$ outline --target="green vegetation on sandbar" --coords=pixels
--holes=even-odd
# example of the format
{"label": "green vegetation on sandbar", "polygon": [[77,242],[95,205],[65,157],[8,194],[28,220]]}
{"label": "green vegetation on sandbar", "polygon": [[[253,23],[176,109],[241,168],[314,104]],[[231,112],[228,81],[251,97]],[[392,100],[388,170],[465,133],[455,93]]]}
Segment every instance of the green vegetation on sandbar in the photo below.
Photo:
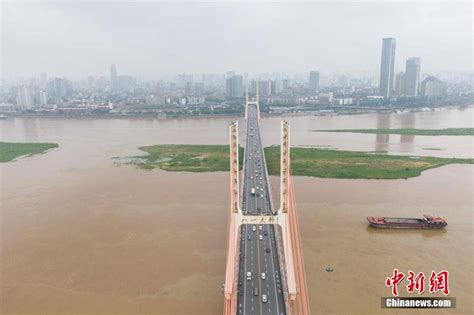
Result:
{"label": "green vegetation on sandbar", "polygon": [[[334,150],[317,148],[296,147],[291,149],[291,166],[293,175],[327,178],[368,179],[399,179],[419,176],[425,170],[451,164],[474,164],[474,159],[401,156],[369,152],[358,152]],[[229,145],[156,145],[139,147],[149,155],[135,157],[139,160],[135,163],[139,168],[150,169],[158,168],[169,171],[208,172],[229,170]],[[264,149],[269,175],[279,175],[279,168],[280,150],[279,146],[272,146]],[[240,165],[242,168],[243,148],[240,148]]]}
{"label": "green vegetation on sandbar", "polygon": [[[138,148],[148,153],[148,155],[139,157],[138,167],[145,169],[150,169],[159,168],[168,171],[208,172],[223,171],[229,171],[230,166],[229,159],[229,145],[155,145],[153,146],[145,146]],[[243,153],[243,148],[240,148],[240,167],[242,167]]]}
{"label": "green vegetation on sandbar", "polygon": [[[308,176],[326,178],[369,179],[399,179],[419,176],[425,170],[451,164],[474,164],[474,159],[441,158],[433,157],[416,157],[379,154],[367,152],[359,152],[334,150],[313,148],[301,148],[297,147],[291,149],[291,170],[293,175],[300,176]],[[274,175],[279,174],[279,160],[280,150],[279,146],[273,146],[264,148],[269,174]]]}
{"label": "green vegetation on sandbar", "polygon": [[347,129],[325,130],[313,130],[316,132],[332,132],[355,133],[378,134],[389,134],[408,135],[431,136],[474,136],[474,128],[458,128],[436,129],[422,129],[405,128],[401,129]]}
{"label": "green vegetation on sandbar", "polygon": [[7,162],[21,156],[30,156],[38,154],[41,154],[50,149],[58,147],[58,144],[52,143],[18,143],[0,142],[0,162]]}

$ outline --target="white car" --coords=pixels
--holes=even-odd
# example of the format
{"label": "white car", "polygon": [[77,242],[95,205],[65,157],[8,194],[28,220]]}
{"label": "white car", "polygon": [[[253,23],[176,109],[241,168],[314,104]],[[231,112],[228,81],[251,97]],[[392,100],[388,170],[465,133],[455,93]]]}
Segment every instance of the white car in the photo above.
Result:
{"label": "white car", "polygon": [[261,273],[261,279],[264,280],[266,279],[266,274],[265,273]]}
{"label": "white car", "polygon": [[262,297],[262,302],[265,303],[268,301],[267,298],[266,294],[263,294]]}
{"label": "white car", "polygon": [[251,279],[251,272],[247,272],[246,276],[247,276],[246,278],[249,282]]}
{"label": "white car", "polygon": [[256,231],[256,226],[252,226],[252,231],[256,232],[254,231]]}
{"label": "white car", "polygon": [[259,225],[259,230],[261,231],[263,229],[262,225]]}
{"label": "white car", "polygon": [[262,240],[263,240],[263,235],[259,235],[259,239]]}

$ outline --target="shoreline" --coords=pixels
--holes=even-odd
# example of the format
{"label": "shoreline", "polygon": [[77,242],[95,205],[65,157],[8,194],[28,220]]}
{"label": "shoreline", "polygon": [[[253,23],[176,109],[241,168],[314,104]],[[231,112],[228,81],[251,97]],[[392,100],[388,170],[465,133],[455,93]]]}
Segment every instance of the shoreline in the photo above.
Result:
{"label": "shoreline", "polygon": [[[10,118],[27,118],[70,119],[138,119],[160,120],[183,119],[199,119],[226,118],[237,119],[242,117],[244,113],[234,114],[217,114],[189,115],[168,115],[146,114],[99,114],[83,115],[51,114],[29,113],[4,113],[5,117],[1,120],[6,120]],[[468,105],[450,105],[431,107],[416,107],[368,108],[366,107],[358,109],[354,108],[348,109],[337,107],[315,111],[282,112],[262,113],[262,117],[275,117],[279,116],[284,117],[311,116],[335,116],[358,115],[373,113],[397,113],[422,112],[428,112],[440,110],[451,109],[468,108],[474,106],[474,104]]]}

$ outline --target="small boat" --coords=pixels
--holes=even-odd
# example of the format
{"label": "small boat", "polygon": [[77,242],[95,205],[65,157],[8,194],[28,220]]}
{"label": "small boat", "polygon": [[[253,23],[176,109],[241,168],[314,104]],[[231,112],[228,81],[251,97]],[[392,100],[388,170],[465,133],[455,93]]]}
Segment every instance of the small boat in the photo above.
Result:
{"label": "small boat", "polygon": [[377,228],[407,229],[440,229],[445,227],[448,225],[446,219],[440,217],[436,217],[429,215],[424,215],[424,218],[405,218],[383,217],[367,217],[370,226]]}

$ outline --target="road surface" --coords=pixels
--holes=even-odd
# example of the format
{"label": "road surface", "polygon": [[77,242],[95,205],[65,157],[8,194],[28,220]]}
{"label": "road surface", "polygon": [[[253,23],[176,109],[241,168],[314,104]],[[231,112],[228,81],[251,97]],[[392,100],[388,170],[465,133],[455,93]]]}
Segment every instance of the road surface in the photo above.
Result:
{"label": "road surface", "polygon": [[[245,224],[241,226],[241,239],[239,259],[238,295],[237,314],[267,314],[282,315],[286,314],[282,286],[274,226],[265,224],[261,225]],[[255,105],[249,105],[247,119],[244,178],[242,207],[243,213],[249,215],[266,214],[271,215],[272,211],[269,195],[268,181],[265,162],[263,158],[263,150],[257,117],[257,109]]]}

